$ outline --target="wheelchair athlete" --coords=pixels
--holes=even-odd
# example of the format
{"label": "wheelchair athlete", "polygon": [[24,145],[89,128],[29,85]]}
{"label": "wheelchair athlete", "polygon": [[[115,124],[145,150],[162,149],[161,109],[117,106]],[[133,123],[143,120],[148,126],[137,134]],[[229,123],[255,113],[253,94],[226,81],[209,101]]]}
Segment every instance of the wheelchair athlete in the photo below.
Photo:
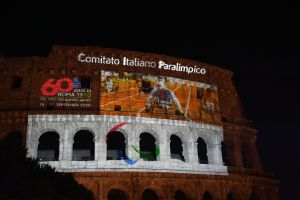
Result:
{"label": "wheelchair athlete", "polygon": [[175,114],[178,115],[184,115],[181,105],[179,101],[175,95],[173,91],[172,91],[166,87],[164,78],[163,77],[159,77],[157,84],[153,90],[151,92],[146,101],[146,112],[149,112],[153,113],[154,107],[157,106],[162,109],[163,109],[165,114],[167,115],[168,109],[170,109],[174,104],[176,105],[176,109]]}

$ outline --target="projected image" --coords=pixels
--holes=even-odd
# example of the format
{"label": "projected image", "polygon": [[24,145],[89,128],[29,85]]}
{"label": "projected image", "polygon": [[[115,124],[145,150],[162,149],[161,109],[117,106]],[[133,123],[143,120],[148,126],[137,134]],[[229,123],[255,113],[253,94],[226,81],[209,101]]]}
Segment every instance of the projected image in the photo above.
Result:
{"label": "projected image", "polygon": [[117,73],[112,71],[102,71],[101,76],[101,85],[100,110],[101,114],[124,115],[172,119],[185,120],[193,120],[219,122],[220,118],[219,104],[217,87],[216,86],[177,78],[139,73],[129,73],[125,72],[121,73]]}
{"label": "projected image", "polygon": [[67,107],[87,108],[91,107],[91,83],[90,78],[80,78],[74,77],[76,78],[60,78],[56,79],[52,78],[45,80],[42,84],[40,88],[40,94],[41,92],[40,101],[40,107],[53,108]]}

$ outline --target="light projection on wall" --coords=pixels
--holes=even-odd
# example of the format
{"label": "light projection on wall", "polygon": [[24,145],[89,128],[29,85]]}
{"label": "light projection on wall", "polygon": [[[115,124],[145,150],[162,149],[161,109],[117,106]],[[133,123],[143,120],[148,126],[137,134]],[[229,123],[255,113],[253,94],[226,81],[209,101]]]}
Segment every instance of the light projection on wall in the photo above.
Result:
{"label": "light projection on wall", "polygon": [[[160,153],[160,151],[159,147],[156,147],[155,152],[155,156],[150,152],[141,152],[138,148],[133,145],[131,145],[132,149],[138,154],[140,158],[150,160],[154,160],[154,157],[158,157]],[[118,152],[117,153],[117,158],[115,159],[119,160],[123,159],[127,164],[132,165],[136,164],[139,160],[139,159],[134,160],[129,158],[126,154],[126,152],[120,149],[116,149],[112,151]],[[120,128],[125,125],[129,123],[127,122],[123,122],[116,125],[112,128],[111,128],[106,136],[106,140],[105,141],[108,146],[108,137],[109,135],[119,131]]]}
{"label": "light projection on wall", "polygon": [[101,114],[118,115],[124,115],[159,118],[196,121],[220,122],[220,112],[217,86],[198,82],[165,76],[161,76],[141,73],[129,73],[125,72],[121,73],[117,73],[112,71],[103,71],[101,73],[100,111]]}
{"label": "light projection on wall", "polygon": [[91,88],[91,84],[89,79],[84,78],[80,78],[74,77],[76,78],[59,78],[57,79],[51,78],[44,81],[40,88],[40,94],[41,92],[40,101],[40,107],[53,108],[69,107],[82,108],[87,108],[91,107],[91,95],[92,97]]}

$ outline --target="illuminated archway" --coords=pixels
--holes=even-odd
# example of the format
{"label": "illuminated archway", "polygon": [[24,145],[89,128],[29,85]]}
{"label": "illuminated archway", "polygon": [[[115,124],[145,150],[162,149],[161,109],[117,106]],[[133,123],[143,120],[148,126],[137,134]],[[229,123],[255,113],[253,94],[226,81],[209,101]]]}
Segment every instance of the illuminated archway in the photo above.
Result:
{"label": "illuminated archway", "polygon": [[80,130],[74,135],[73,152],[72,160],[82,161],[93,160],[94,160],[94,151],[95,147],[94,140],[94,136],[90,131],[84,130]]}
{"label": "illuminated archway", "polygon": [[208,164],[207,148],[206,142],[200,137],[199,137],[197,141],[198,157],[198,162],[202,164]]}
{"label": "illuminated archway", "polygon": [[170,147],[171,155],[171,159],[176,159],[180,160],[185,161],[185,159],[183,155],[183,151],[182,142],[180,138],[176,135],[172,134],[170,138]]}
{"label": "illuminated archway", "polygon": [[228,165],[228,148],[226,144],[222,141],[221,144],[222,157],[223,163],[224,165]]}
{"label": "illuminated archway", "polygon": [[107,136],[106,140],[107,144],[107,160],[119,160],[125,157],[126,155],[126,144],[124,134],[118,131],[113,131],[115,132],[110,132]]}
{"label": "illuminated archway", "polygon": [[154,136],[152,134],[145,132],[144,132],[140,134],[140,153],[141,151],[140,158],[142,158],[144,160],[151,161],[155,161],[157,160],[156,151],[156,143],[155,145],[156,140]]}
{"label": "illuminated archway", "polygon": [[45,132],[40,136],[38,145],[37,154],[37,159],[41,161],[58,161],[59,155],[59,134],[55,132]]}

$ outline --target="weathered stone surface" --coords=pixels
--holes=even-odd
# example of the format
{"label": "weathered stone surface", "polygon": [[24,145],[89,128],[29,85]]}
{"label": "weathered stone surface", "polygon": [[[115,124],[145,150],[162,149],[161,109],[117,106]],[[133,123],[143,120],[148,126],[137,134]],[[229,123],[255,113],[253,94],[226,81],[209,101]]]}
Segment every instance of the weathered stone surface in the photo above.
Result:
{"label": "weathered stone surface", "polygon": [[[204,63],[162,55],[142,53],[130,51],[89,47],[54,46],[48,57],[6,58],[1,56],[0,63],[0,139],[13,132],[20,132],[23,136],[24,142],[29,149],[28,156],[36,157],[38,140],[45,131],[56,131],[60,136],[60,151],[59,160],[50,163],[60,171],[73,172],[78,180],[93,191],[97,199],[105,200],[110,189],[119,189],[125,192],[129,199],[140,200],[144,189],[152,189],[158,195],[159,199],[168,200],[174,199],[175,192],[179,189],[185,193],[188,199],[195,200],[201,200],[205,191],[209,192],[213,199],[226,199],[227,194],[231,193],[234,199],[248,200],[253,191],[261,200],[278,200],[277,193],[278,182],[270,175],[262,171],[262,167],[260,162],[255,143],[257,131],[251,127],[251,122],[246,119],[237,91],[232,80],[233,72]],[[102,113],[99,107],[100,75],[102,70],[112,70],[120,73],[124,69],[109,65],[101,65],[77,62],[77,56],[81,51],[91,55],[103,55],[135,57],[146,60],[155,61],[162,59],[169,63],[183,62],[191,67],[195,65],[207,68],[206,76],[199,76],[195,74],[184,74],[180,72],[172,72],[173,77],[192,80],[198,82],[218,85],[220,109],[222,118],[222,123],[213,123],[207,122],[191,124],[174,120],[163,120],[121,116],[112,118],[109,113]],[[92,90],[91,107],[87,109],[69,108],[49,110],[40,108],[40,88],[44,81],[50,78],[73,77],[85,76],[90,77],[93,85]],[[140,133],[146,130],[155,136],[162,151],[157,162],[141,161],[135,165],[129,166],[122,161],[106,161],[106,153],[105,136],[108,130],[116,124],[127,120],[133,122],[120,130],[126,137],[127,145],[134,144],[138,146]],[[72,142],[74,134],[81,129],[88,130],[93,133],[95,140],[95,161],[72,161]],[[170,135],[174,133],[180,137],[183,143],[183,152],[186,162],[170,159],[170,153],[169,149]],[[209,165],[198,164],[196,141],[200,135],[208,145]],[[127,72],[142,72],[170,76],[170,72],[151,69],[147,71],[143,68],[136,68],[126,68]],[[23,78],[21,88],[12,89],[12,82],[17,75]],[[226,159],[222,159],[221,150],[221,141],[227,146],[227,154]],[[128,156],[134,158],[134,152],[128,148]],[[245,160],[251,163],[250,167],[245,165]]]}

